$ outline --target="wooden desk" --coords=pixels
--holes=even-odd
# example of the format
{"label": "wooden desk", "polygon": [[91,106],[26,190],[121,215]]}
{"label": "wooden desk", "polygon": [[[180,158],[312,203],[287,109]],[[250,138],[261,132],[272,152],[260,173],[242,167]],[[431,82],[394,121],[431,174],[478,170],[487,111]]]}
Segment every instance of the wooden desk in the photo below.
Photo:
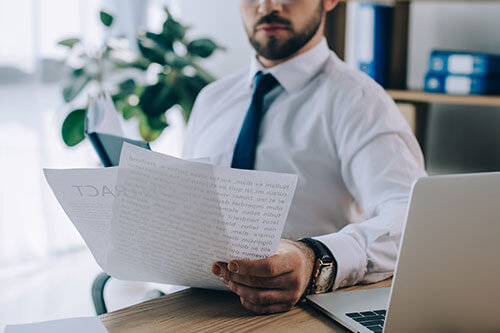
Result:
{"label": "wooden desk", "polygon": [[[232,293],[193,289],[188,289],[103,315],[100,317],[103,323],[110,332],[257,332],[348,332],[344,328],[306,303],[302,303],[289,312],[271,315],[256,315],[248,311],[241,306],[238,297]],[[387,280],[376,284],[367,286],[347,288],[339,292],[355,289],[367,289],[391,286],[392,280]]]}

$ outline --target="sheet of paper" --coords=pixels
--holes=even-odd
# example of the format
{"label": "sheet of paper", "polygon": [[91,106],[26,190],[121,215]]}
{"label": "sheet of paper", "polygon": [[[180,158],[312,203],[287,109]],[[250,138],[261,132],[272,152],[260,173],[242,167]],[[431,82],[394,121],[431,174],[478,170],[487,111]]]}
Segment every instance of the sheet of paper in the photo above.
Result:
{"label": "sheet of paper", "polygon": [[44,174],[58,201],[79,232],[91,251],[98,264],[104,268],[109,236],[108,233],[111,221],[112,208],[115,196],[120,195],[121,191],[116,185],[117,168],[101,168],[99,169],[68,169],[64,170],[44,169]]}
{"label": "sheet of paper", "polygon": [[123,137],[124,135],[118,116],[118,114],[111,97],[108,92],[104,95],[102,94],[96,97],[91,97],[89,103],[89,108],[87,114],[87,131],[90,133],[95,132],[113,135]]}
{"label": "sheet of paper", "polygon": [[232,259],[261,259],[275,254],[280,239],[297,182],[297,175],[240,170],[185,161],[149,151],[128,144],[123,147],[116,185],[124,190],[124,194],[115,199],[110,231],[111,245],[107,260],[109,272],[119,278],[185,285],[204,288],[223,289],[219,279],[209,272],[214,261],[228,261]]}
{"label": "sheet of paper", "polygon": [[97,262],[105,272],[119,279],[145,281],[214,289],[225,289],[224,285],[210,272],[212,262],[236,259],[261,259],[275,254],[283,229],[297,183],[297,175],[233,169],[177,159],[124,143],[119,168],[63,170],[45,170],[46,177],[58,200],[88,245]]}
{"label": "sheet of paper", "polygon": [[[91,251],[98,264],[105,270],[105,263],[109,237],[108,233],[110,228],[114,199],[121,194],[123,190],[116,186],[116,179],[118,172],[118,167],[109,167],[111,168],[88,169],[44,169],[45,178],[52,189],[59,203],[65,212],[77,229]],[[197,159],[196,162],[203,163],[209,163],[209,158]]]}
{"label": "sheet of paper", "polygon": [[86,333],[90,332],[97,333],[104,333],[108,332],[98,317],[88,317],[86,318],[74,318],[28,324],[18,325],[8,325],[5,329],[4,333],[65,333],[69,332],[74,333]]}

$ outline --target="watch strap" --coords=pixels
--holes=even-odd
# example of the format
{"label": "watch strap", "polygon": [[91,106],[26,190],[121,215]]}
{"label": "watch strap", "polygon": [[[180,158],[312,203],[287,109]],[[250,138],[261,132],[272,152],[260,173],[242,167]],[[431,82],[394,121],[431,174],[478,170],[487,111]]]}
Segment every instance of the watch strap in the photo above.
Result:
{"label": "watch strap", "polygon": [[[315,255],[315,262],[308,287],[307,287],[303,297],[311,292],[315,293],[313,289],[315,281],[320,272],[321,268],[318,262],[325,264],[333,264],[334,270],[331,283],[330,290],[333,286],[336,278],[337,270],[337,263],[333,255],[327,246],[326,246],[321,242],[312,238],[301,238],[296,241],[301,242],[308,246],[311,250],[312,249]],[[327,290],[326,292],[331,291]]]}
{"label": "watch strap", "polygon": [[325,263],[330,263],[335,262],[333,255],[329,249],[321,242],[312,238],[301,238],[297,240],[301,242],[302,242],[309,246],[313,251],[315,255],[316,259],[320,259]]}

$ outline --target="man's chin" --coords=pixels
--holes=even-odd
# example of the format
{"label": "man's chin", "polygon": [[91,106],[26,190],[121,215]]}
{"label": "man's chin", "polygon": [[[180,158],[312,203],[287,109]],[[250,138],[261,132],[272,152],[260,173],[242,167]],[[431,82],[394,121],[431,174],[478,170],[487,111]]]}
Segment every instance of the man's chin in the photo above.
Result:
{"label": "man's chin", "polygon": [[282,60],[288,58],[293,55],[294,52],[289,51],[291,50],[286,50],[283,46],[283,44],[273,43],[269,43],[271,44],[261,45],[261,47],[255,49],[257,53],[258,54],[264,58],[270,60]]}

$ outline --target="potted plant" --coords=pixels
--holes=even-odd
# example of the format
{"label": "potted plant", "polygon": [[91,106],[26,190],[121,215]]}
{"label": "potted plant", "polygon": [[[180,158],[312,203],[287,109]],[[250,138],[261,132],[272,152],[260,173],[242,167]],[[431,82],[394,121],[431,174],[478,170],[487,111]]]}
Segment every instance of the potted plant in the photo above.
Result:
{"label": "potted plant", "polygon": [[[169,11],[165,8],[166,17],[160,33],[147,31],[137,36],[138,54],[134,54],[128,46],[128,41],[122,37],[108,37],[98,50],[90,51],[85,49],[80,38],[71,38],[60,41],[59,45],[67,47],[69,51],[65,61],[70,69],[63,92],[64,101],[72,106],[84,90],[97,93],[106,91],[110,92],[117,109],[126,120],[134,118],[139,119],[139,132],[144,140],[150,142],[158,138],[168,125],[165,114],[175,106],[180,107],[185,120],[188,120],[196,97],[203,87],[213,81],[214,77],[199,65],[199,60],[211,57],[215,51],[223,49],[210,39],[199,39],[191,40],[185,35],[189,28],[173,18]],[[74,146],[85,139],[84,125],[87,106],[74,108],[65,119],[62,128],[62,137],[67,146]],[[100,21],[108,30],[113,24],[114,18],[109,12],[100,11]]]}

